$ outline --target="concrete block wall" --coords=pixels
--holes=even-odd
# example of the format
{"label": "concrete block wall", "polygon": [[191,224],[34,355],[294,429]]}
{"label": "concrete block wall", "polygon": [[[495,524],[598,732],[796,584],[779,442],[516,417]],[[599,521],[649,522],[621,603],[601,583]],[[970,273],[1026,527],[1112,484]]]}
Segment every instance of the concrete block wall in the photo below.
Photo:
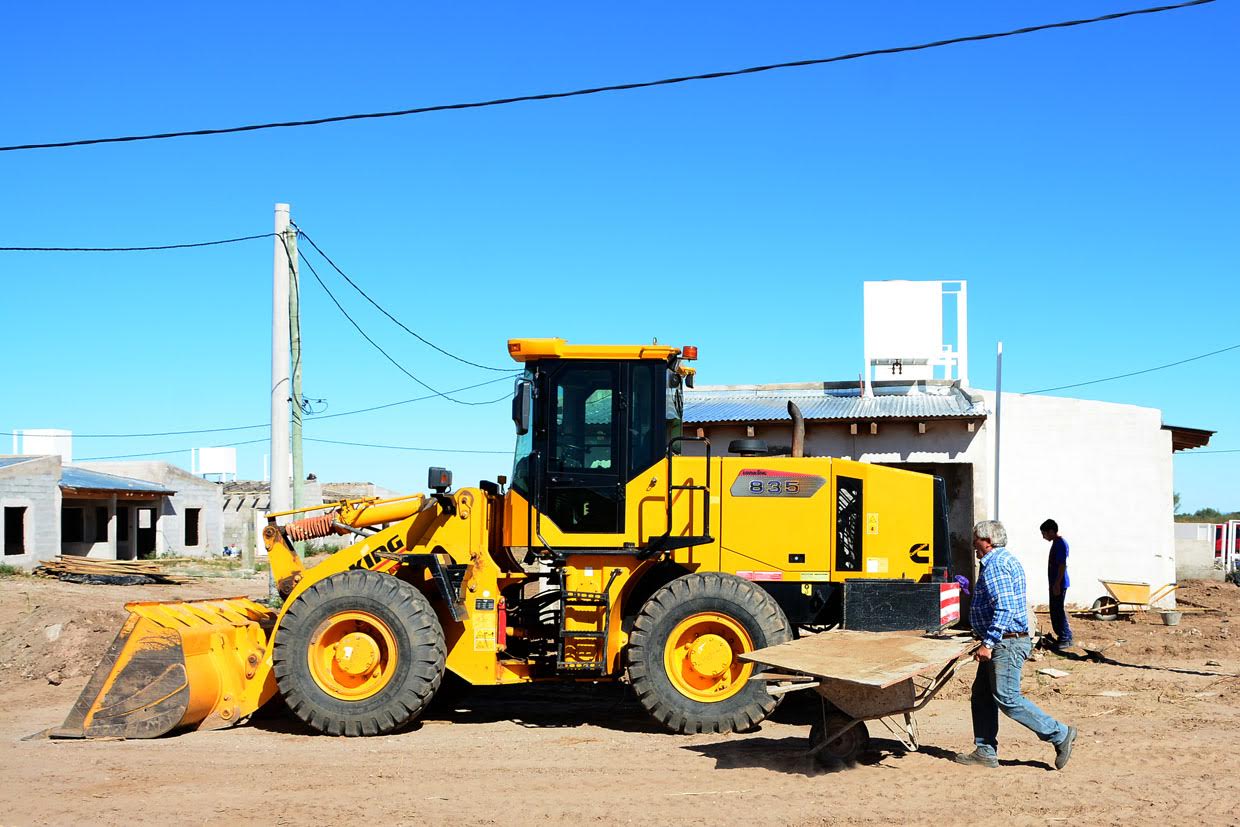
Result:
{"label": "concrete block wall", "polygon": [[[157,484],[176,492],[173,496],[163,498],[157,523],[156,556],[204,556],[221,554],[223,547],[223,497],[221,484],[200,478],[170,463],[149,461],[106,461],[80,463],[80,467]],[[185,512],[193,507],[199,509],[199,543],[195,546],[187,546],[185,542]]]}
{"label": "concrete block wall", "polygon": [[0,468],[0,538],[4,537],[5,507],[24,507],[24,555],[2,555],[0,562],[29,570],[34,568],[39,561],[52,559],[60,553],[60,515],[61,495],[59,487],[61,472],[60,456],[25,457],[23,462]]}

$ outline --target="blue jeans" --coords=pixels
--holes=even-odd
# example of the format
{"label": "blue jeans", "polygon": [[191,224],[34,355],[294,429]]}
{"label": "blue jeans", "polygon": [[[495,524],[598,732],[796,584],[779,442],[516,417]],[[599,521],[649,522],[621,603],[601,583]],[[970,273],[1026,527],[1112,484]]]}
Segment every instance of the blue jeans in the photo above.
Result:
{"label": "blue jeans", "polygon": [[978,753],[996,758],[1000,708],[1009,717],[1031,730],[1043,741],[1059,744],[1067,737],[1068,729],[1066,725],[1054,719],[1020,694],[1023,663],[1029,657],[1031,642],[1029,637],[1002,639],[994,649],[990,661],[980,662],[972,688],[971,705],[975,743]]}

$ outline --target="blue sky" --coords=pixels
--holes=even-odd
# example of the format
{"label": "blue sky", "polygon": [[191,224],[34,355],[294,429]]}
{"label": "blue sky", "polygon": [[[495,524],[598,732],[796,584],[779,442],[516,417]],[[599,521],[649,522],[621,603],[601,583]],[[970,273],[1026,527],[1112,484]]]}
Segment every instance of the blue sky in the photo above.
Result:
{"label": "blue sky", "polygon": [[[704,384],[854,378],[861,365],[861,281],[872,278],[968,279],[973,384],[991,388],[994,342],[1005,341],[1004,389],[1031,390],[1136,370],[1235,344],[1236,196],[1240,182],[1235,4],[1222,2],[1198,8],[986,43],[591,98],[259,133],[0,155],[0,245],[104,246],[192,241],[268,232],[278,200],[344,269],[410,327],[470,360],[504,366],[508,336],[560,336],[577,341],[696,343]],[[281,120],[506,96],[823,56],[1136,8],[1116,2],[783,4],[454,4],[447,8],[305,2],[283,13],[223,2],[206,5],[11,5],[0,17],[0,144],[10,144]],[[0,428],[66,427],[80,434],[163,431],[263,423],[268,412],[271,240],[200,250],[137,254],[0,254],[6,389],[0,401]],[[306,424],[307,437],[499,452],[488,456],[308,445],[306,468],[327,479],[369,479],[397,489],[420,489],[427,464],[455,467],[459,483],[506,472],[513,437],[505,403],[469,408],[435,400]],[[329,414],[419,396],[423,391],[371,350],[303,271],[305,395],[329,400]],[[1239,350],[1169,370],[1064,393],[1161,408],[1168,423],[1219,430],[1211,448],[1240,448]],[[406,336],[333,278],[328,282],[370,333],[417,375],[440,389],[470,385],[496,376],[451,361]],[[1176,486],[1187,507],[1236,508],[1240,453],[1176,457]],[[77,458],[158,451],[187,464],[189,447],[263,437],[257,430],[203,436],[76,440]],[[261,475],[264,444],[239,448],[241,476]],[[502,395],[503,384],[461,395],[478,401]]]}

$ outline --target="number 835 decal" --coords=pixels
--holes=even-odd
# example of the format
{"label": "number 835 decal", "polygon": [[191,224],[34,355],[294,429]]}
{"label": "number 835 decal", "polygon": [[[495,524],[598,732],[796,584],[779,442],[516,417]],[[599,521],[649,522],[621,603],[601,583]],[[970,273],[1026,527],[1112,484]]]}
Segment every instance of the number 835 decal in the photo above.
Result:
{"label": "number 835 decal", "polygon": [[816,475],[758,469],[744,469],[738,475],[731,487],[730,492],[734,497],[783,497],[806,498],[817,492],[825,483],[825,478]]}

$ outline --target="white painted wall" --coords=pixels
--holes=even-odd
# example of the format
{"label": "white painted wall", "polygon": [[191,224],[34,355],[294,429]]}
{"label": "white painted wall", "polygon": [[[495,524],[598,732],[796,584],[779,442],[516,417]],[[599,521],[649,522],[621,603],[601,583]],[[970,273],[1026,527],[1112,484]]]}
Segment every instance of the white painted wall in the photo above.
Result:
{"label": "white painted wall", "polygon": [[[1041,538],[1038,527],[1047,517],[1055,519],[1070,547],[1068,605],[1087,606],[1106,593],[1100,579],[1147,582],[1153,590],[1175,581],[1175,559],[1171,433],[1161,429],[1161,411],[1152,408],[1063,398],[1004,394],[999,515],[1009,533],[1009,547],[1026,567],[1031,602],[1048,602],[1046,562],[1049,545]],[[983,391],[988,409],[994,411],[994,392]],[[994,446],[993,422],[987,422],[987,442]],[[1174,606],[1174,596],[1159,605]]]}

